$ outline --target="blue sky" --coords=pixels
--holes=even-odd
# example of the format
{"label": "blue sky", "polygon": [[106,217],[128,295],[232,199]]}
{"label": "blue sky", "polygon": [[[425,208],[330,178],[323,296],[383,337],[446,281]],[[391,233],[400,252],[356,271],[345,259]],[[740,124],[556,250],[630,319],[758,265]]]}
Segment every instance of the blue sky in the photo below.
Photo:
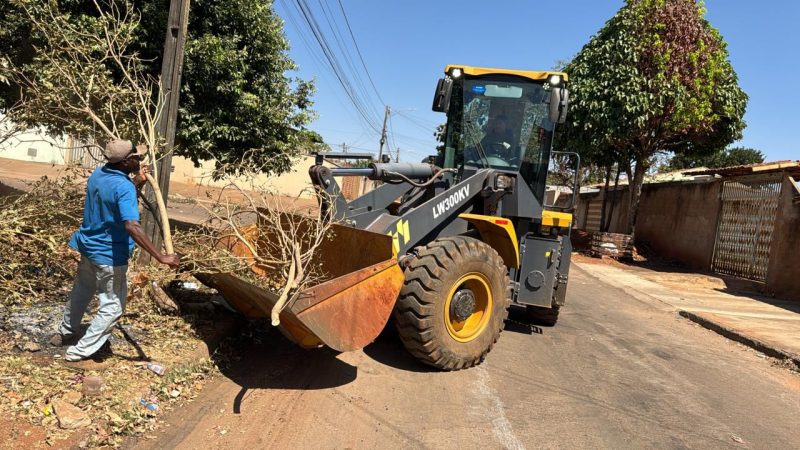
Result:
{"label": "blue sky", "polygon": [[[430,110],[434,87],[446,64],[455,64],[535,70],[552,69],[558,61],[571,59],[623,4],[622,0],[606,1],[574,0],[567,2],[536,2],[528,0],[462,1],[396,1],[340,0],[375,88],[371,87],[354,49],[350,47],[350,60],[340,56],[341,64],[355,83],[369,87],[360,91],[361,104],[372,126],[360,116],[332,71],[327,66],[294,0],[277,0],[276,10],[286,23],[285,30],[291,46],[290,55],[300,67],[298,76],[316,81],[315,109],[320,117],[310,126],[337,150],[343,142],[353,151],[378,151],[379,133],[372,128],[381,128],[384,102],[392,108],[389,148],[392,155],[399,147],[402,160],[417,161],[434,152],[433,128],[444,121],[444,115]],[[727,43],[731,62],[739,77],[740,84],[750,97],[745,119],[748,125],[741,141],[735,144],[752,147],[764,152],[768,160],[800,159],[800,151],[796,134],[800,124],[800,55],[797,28],[800,24],[800,2],[778,0],[757,2],[741,0],[706,0],[707,18],[722,34]],[[328,20],[338,27],[342,43],[348,44],[349,35],[337,0],[306,0],[331,48],[337,51],[336,35],[329,29]]]}

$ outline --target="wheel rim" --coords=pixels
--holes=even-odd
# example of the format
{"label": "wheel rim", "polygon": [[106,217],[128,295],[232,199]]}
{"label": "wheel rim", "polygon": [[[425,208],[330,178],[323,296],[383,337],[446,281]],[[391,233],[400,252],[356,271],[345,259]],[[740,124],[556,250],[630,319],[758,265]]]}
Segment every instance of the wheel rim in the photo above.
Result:
{"label": "wheel rim", "polygon": [[[444,307],[445,324],[448,332],[453,339],[460,342],[468,342],[478,337],[488,325],[491,315],[493,299],[488,279],[482,273],[472,272],[464,275],[456,281],[448,294]],[[473,311],[465,318],[458,316],[456,307],[453,303],[455,297],[457,301],[465,301],[470,295],[463,290],[469,290],[474,301]]]}

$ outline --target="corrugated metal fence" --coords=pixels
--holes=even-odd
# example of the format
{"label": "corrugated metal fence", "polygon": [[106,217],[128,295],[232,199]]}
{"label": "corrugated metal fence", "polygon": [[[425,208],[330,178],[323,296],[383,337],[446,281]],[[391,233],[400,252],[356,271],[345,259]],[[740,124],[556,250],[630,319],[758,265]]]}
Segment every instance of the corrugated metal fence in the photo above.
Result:
{"label": "corrugated metal fence", "polygon": [[769,263],[769,255],[781,186],[781,176],[763,177],[756,178],[742,178],[724,183],[721,195],[721,203],[712,268],[714,272],[765,282]]}
{"label": "corrugated metal fence", "polygon": [[100,148],[96,146],[84,145],[75,145],[69,149],[66,160],[68,164],[77,165],[89,169],[93,169],[100,165],[105,164],[105,159]]}

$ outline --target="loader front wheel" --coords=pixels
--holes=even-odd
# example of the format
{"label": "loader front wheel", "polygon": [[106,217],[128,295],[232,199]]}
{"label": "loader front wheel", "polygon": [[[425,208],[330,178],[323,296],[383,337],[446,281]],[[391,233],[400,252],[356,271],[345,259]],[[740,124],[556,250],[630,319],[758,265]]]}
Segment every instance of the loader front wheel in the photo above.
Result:
{"label": "loader front wheel", "polygon": [[487,244],[471,237],[457,236],[438,239],[425,246],[417,248],[417,256],[406,269],[404,283],[394,311],[396,325],[402,342],[412,355],[424,363],[445,370],[458,370],[479,364],[494,345],[504,325],[511,299],[510,285],[506,267],[497,252]]}

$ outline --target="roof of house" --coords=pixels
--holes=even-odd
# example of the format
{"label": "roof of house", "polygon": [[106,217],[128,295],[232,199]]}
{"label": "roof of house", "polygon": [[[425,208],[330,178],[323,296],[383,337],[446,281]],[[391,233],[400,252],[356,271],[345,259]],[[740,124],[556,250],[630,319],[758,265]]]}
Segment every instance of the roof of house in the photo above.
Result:
{"label": "roof of house", "polygon": [[[697,170],[692,168],[691,175],[717,175],[725,177],[787,171],[788,172],[800,172],[800,160],[783,160],[777,161],[725,167],[721,168]],[[690,171],[683,171],[684,175]]]}
{"label": "roof of house", "polygon": [[[708,169],[705,167],[699,167],[701,168],[685,169],[669,172],[657,173],[650,175],[645,175],[643,184],[672,182],[677,181],[692,181],[701,178],[707,178],[705,173]],[[605,181],[586,185],[587,186],[597,188],[601,188],[605,185]],[[621,186],[627,186],[628,180],[624,178],[620,178],[618,185]],[[614,184],[613,179],[610,183],[610,189]],[[700,175],[705,175],[701,177]]]}

